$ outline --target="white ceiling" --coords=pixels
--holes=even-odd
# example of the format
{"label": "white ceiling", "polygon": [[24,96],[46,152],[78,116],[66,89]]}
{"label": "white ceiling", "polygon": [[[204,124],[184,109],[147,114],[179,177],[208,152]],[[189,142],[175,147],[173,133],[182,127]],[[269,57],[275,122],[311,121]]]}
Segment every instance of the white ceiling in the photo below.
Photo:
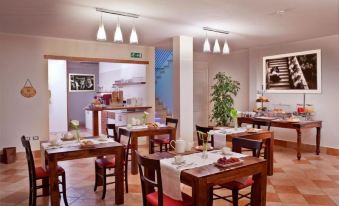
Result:
{"label": "white ceiling", "polygon": [[[217,38],[221,40],[227,36],[231,50],[235,50],[270,44],[295,41],[339,33],[339,0],[204,0],[0,0],[0,32],[15,33],[88,40],[95,40],[100,18],[100,13],[95,11],[95,7],[134,13],[141,15],[140,19],[133,19],[125,17],[120,17],[121,24],[125,41],[129,39],[131,28],[135,24],[141,44],[155,46],[170,46],[170,38],[179,35],[194,36],[195,51],[201,51],[205,33],[202,29],[203,25],[219,29],[229,30],[232,34],[226,35],[208,33],[210,39]],[[109,40],[111,42],[117,17],[113,15],[104,14],[104,21]],[[276,10],[288,10],[284,15],[275,15]]]}

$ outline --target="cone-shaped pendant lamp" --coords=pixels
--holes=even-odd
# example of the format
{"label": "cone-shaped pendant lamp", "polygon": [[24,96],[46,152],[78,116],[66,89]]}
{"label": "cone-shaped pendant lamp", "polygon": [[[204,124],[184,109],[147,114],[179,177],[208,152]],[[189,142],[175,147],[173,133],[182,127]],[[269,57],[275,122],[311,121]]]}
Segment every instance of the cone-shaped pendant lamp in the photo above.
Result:
{"label": "cone-shaped pendant lamp", "polygon": [[97,34],[97,40],[100,41],[106,41],[107,37],[106,39],[106,32],[104,27],[102,15],[101,16],[101,21]]}
{"label": "cone-shaped pendant lamp", "polygon": [[116,29],[114,35],[114,42],[117,43],[123,43],[123,39],[122,32],[120,26],[120,22],[118,17],[118,21]]}
{"label": "cone-shaped pendant lamp", "polygon": [[133,27],[131,32],[130,39],[130,44],[138,44],[138,38],[135,27]]}
{"label": "cone-shaped pendant lamp", "polygon": [[218,39],[216,39],[215,42],[213,50],[213,53],[220,53],[220,47]]}
{"label": "cone-shaped pendant lamp", "polygon": [[227,40],[225,39],[223,50],[223,54],[229,54],[230,52],[230,50]]}

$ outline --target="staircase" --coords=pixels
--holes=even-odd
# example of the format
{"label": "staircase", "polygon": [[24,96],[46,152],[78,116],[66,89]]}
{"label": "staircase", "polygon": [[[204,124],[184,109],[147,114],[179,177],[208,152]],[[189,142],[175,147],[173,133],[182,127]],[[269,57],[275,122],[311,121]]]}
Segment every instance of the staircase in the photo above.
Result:
{"label": "staircase", "polygon": [[172,115],[167,109],[165,105],[159,100],[160,99],[156,97],[155,102],[155,120],[156,122],[165,123],[166,117],[171,117]]}
{"label": "staircase", "polygon": [[280,81],[275,83],[271,81],[270,81],[269,85],[271,89],[279,89],[283,90],[286,89],[290,89],[290,76],[288,66],[288,59],[287,57],[285,58],[273,59],[269,60],[268,67],[271,68],[276,66],[280,69],[279,70]]}

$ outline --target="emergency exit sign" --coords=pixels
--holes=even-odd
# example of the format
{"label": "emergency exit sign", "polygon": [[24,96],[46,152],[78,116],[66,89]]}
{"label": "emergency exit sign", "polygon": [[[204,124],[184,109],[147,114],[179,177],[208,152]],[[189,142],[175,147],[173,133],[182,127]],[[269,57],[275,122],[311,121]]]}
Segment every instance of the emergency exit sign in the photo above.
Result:
{"label": "emergency exit sign", "polygon": [[136,52],[131,52],[131,58],[142,58],[142,53]]}

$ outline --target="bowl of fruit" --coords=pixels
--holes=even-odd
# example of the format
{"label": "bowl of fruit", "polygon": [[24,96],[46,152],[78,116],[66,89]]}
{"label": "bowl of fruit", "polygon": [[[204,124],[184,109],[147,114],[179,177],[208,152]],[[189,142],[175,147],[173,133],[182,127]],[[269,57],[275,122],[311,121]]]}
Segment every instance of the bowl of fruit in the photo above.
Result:
{"label": "bowl of fruit", "polygon": [[223,168],[237,165],[244,163],[242,162],[244,161],[238,158],[234,157],[226,158],[228,157],[224,157],[220,158],[214,163],[215,165],[221,167],[225,167]]}

